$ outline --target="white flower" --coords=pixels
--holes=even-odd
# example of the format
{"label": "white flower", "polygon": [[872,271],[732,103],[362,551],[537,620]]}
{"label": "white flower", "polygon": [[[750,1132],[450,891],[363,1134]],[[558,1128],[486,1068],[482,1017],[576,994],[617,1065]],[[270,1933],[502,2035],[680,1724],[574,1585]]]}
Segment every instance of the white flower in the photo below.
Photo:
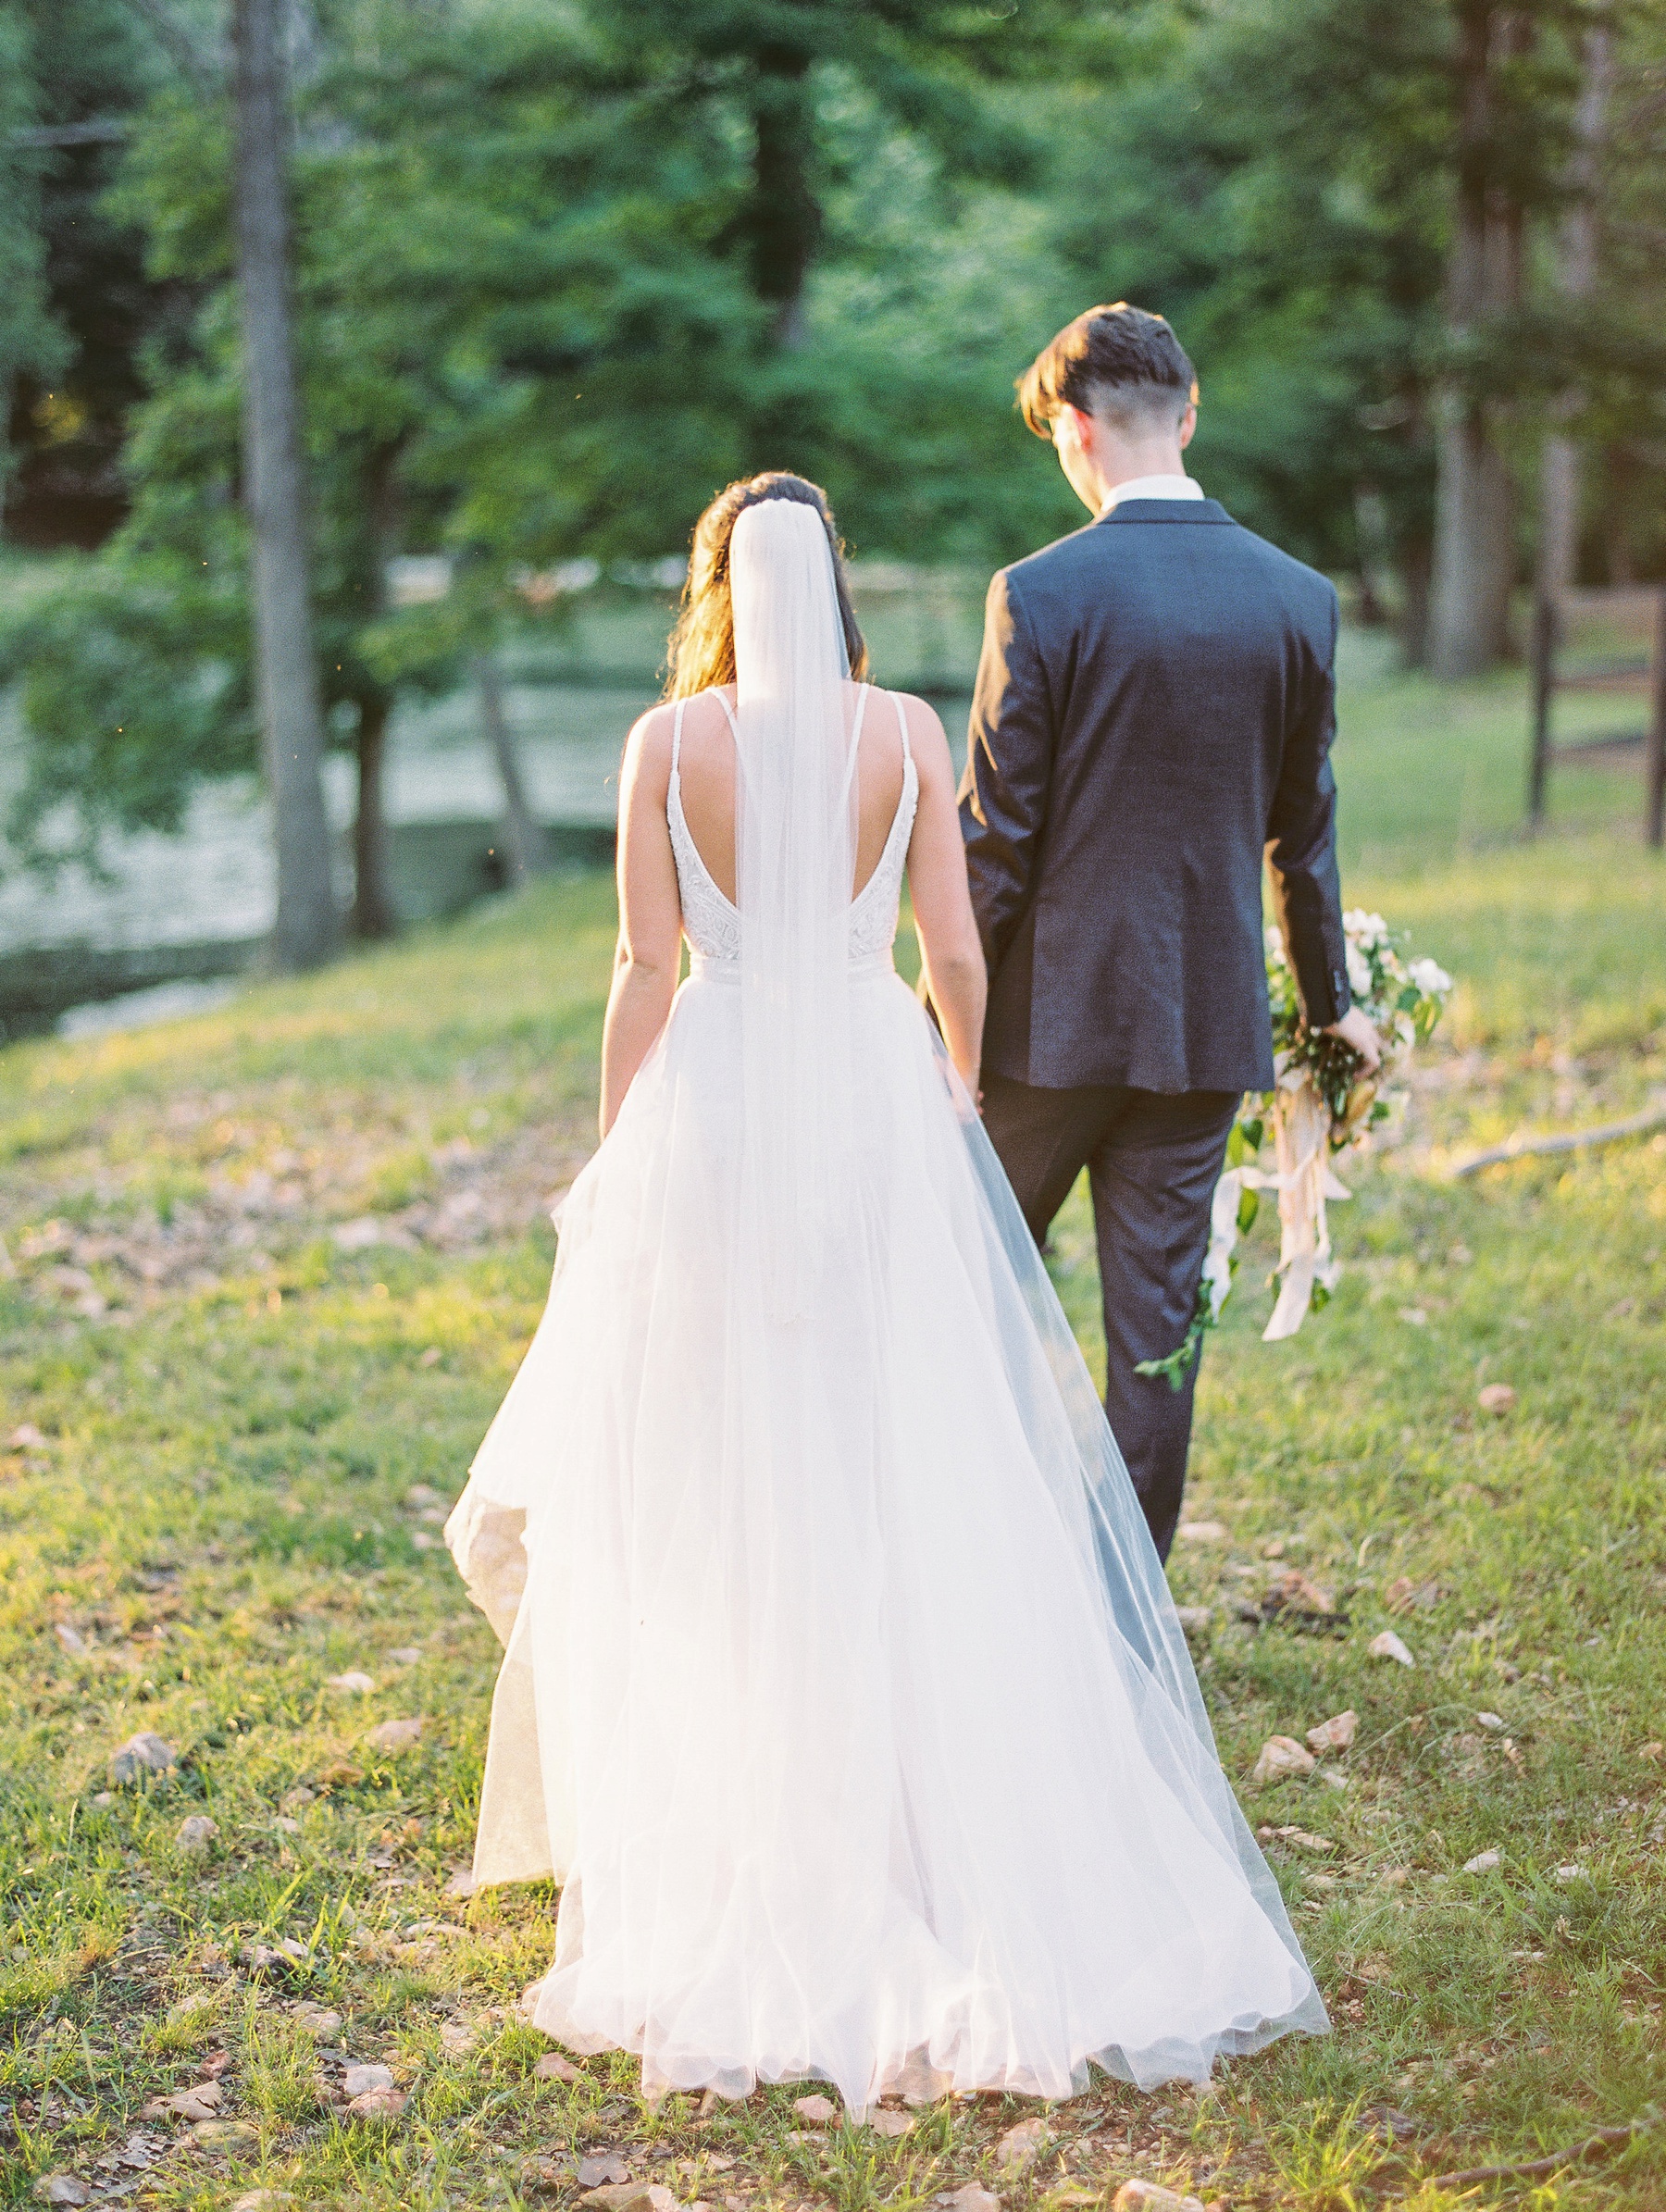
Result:
{"label": "white flower", "polygon": [[1265,927],[1264,935],[1267,956],[1271,961],[1282,961],[1284,954],[1282,933],[1276,926],[1270,925]]}
{"label": "white flower", "polygon": [[1351,938],[1346,945],[1346,964],[1349,982],[1354,997],[1361,1000],[1368,997],[1373,988],[1373,978],[1369,962]]}
{"label": "white flower", "polygon": [[1453,988],[1452,979],[1433,959],[1425,957],[1411,962],[1408,977],[1424,997],[1443,998]]}

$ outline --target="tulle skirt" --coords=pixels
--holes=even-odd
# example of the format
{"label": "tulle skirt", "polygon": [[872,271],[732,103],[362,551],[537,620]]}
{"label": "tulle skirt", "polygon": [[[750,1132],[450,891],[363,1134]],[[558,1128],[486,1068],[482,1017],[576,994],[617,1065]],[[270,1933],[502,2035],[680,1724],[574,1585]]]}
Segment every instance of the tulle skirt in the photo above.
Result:
{"label": "tulle skirt", "polygon": [[464,1576],[508,1647],[494,1701],[474,1870],[482,1883],[553,1875],[562,1885],[555,1954],[533,2017],[568,2048],[639,2051],[646,2085],[745,2094],[758,2081],[825,2077],[857,2113],[897,2084],[1065,2095],[1087,2083],[1089,2060],[1140,2085],[1207,2076],[1214,2058],[1326,2019],[1271,1876],[1225,1784],[1162,1573],[1088,1376],[992,1150],[916,1001],[887,963],[852,988],[857,1132],[809,1314],[771,1322],[736,1241],[740,991],[715,968],[686,984],[610,1135],[565,1199],[550,1303],[446,1532]]}

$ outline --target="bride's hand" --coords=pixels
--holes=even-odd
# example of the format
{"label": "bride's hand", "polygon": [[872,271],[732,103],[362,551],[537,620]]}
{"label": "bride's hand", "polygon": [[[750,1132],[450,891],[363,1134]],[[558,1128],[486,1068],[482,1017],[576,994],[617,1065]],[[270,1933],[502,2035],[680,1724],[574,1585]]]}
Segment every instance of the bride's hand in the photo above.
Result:
{"label": "bride's hand", "polygon": [[1350,1007],[1338,1022],[1325,1026],[1323,1033],[1346,1044],[1359,1055],[1366,1074],[1375,1074],[1381,1067],[1381,1042],[1368,1016],[1357,1005]]}

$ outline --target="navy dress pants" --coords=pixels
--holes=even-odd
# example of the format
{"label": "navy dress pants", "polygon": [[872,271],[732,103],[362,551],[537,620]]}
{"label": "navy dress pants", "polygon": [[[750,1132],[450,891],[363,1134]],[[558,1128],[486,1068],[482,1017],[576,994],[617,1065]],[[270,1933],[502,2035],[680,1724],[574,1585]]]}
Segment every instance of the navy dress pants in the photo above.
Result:
{"label": "navy dress pants", "polygon": [[1166,1357],[1179,1346],[1192,1319],[1208,1239],[1210,1203],[1241,1094],[1205,1091],[1168,1095],[1119,1086],[1045,1089],[991,1074],[984,1078],[984,1122],[1038,1245],[1085,1165],[1088,1172],[1098,1249],[1107,1353],[1106,1415],[1128,1468],[1160,1557],[1166,1559],[1180,1516],[1193,1412],[1197,1360],[1177,1392],[1164,1379],[1137,1374],[1138,1362]]}

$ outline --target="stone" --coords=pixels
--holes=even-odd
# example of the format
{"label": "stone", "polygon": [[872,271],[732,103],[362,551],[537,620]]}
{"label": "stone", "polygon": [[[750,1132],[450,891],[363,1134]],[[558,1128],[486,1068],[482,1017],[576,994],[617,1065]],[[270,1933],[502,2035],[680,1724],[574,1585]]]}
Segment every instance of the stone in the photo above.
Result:
{"label": "stone", "polygon": [[443,1895],[454,1899],[466,1900],[475,1895],[478,1884],[470,1868],[459,1868],[454,1870],[445,1885]]}
{"label": "stone", "polygon": [[327,2041],[338,2033],[343,2025],[342,2016],[338,2010],[304,2003],[298,2009],[295,2016],[297,2023],[303,2030],[319,2041]]}
{"label": "stone", "polygon": [[1176,1616],[1184,1632],[1188,1637],[1202,1636],[1208,1634],[1212,1619],[1212,1609],[1207,1606],[1178,1606],[1176,1609]]}
{"label": "stone", "polygon": [[143,2109],[143,2117],[176,2117],[193,2122],[212,2119],[218,2115],[223,2099],[223,2091],[218,2082],[208,2081],[187,2090],[148,2101]]}
{"label": "stone", "polygon": [[72,2174],[54,2173],[40,2177],[34,2183],[32,2193],[37,2200],[51,2206],[78,2206],[86,2205],[92,2200],[89,2186]]}
{"label": "stone", "polygon": [[367,2119],[385,2119],[396,2118],[403,2112],[407,2102],[406,2095],[392,2085],[369,2089],[350,2098],[345,2108],[351,2116]]}
{"label": "stone", "polygon": [[1389,2106],[1380,2104],[1364,2106],[1358,2115],[1361,2125],[1384,2137],[1392,2144],[1416,2136],[1420,2131],[1419,2123],[1410,2116]]}
{"label": "stone", "polygon": [[418,1664],[423,1655],[419,1647],[408,1646],[394,1648],[388,1655],[391,1662],[403,1667]]}
{"label": "stone", "polygon": [[878,2106],[869,2112],[867,2123],[874,2132],[883,2138],[897,2139],[908,2134],[914,2127],[914,2120],[909,2113]]}
{"label": "stone", "polygon": [[236,2119],[208,2119],[194,2123],[193,2133],[200,2147],[213,2154],[228,2156],[255,2149],[258,2144],[258,2131],[253,2123]]}
{"label": "stone", "polygon": [[291,2193],[282,2190],[267,2188],[256,2188],[242,2193],[232,2203],[230,2212],[283,2212],[283,2208],[293,2206],[296,2201]]}
{"label": "stone", "polygon": [[997,2141],[995,2154],[997,2166],[1005,2170],[1026,2164],[1036,2156],[1049,2138],[1051,2131],[1046,2119],[1038,2117],[1016,2124],[1003,2132]]}
{"label": "stone", "polygon": [[1492,1870],[1501,1863],[1501,1853],[1495,1849],[1489,1849],[1477,1854],[1464,1862],[1462,1870],[1468,1873],[1481,1873]]}
{"label": "stone", "polygon": [[1259,1787],[1294,1776],[1302,1777],[1312,1772],[1317,1763],[1312,1754],[1295,1739],[1285,1735],[1273,1735],[1264,1742],[1250,1778],[1251,1786]]}
{"label": "stone", "polygon": [[1337,1848],[1335,1840],[1312,1833],[1295,1825],[1262,1826],[1257,1832],[1259,1839],[1264,1842],[1274,1840],[1285,1842],[1303,1850],[1328,1855]]}
{"label": "stone", "polygon": [[348,1671],[326,1678],[326,1686],[339,1692],[359,1695],[368,1695],[375,1691],[377,1684],[371,1676],[360,1671]]}
{"label": "stone", "polygon": [[397,1752],[413,1746],[420,1741],[424,1723],[420,1718],[404,1718],[386,1721],[368,1731],[366,1741],[376,1748],[385,1751]]}
{"label": "stone", "polygon": [[174,1748],[154,1731],[140,1731],[127,1740],[112,1756],[110,1767],[113,1779],[119,1785],[130,1785],[146,1773],[166,1773],[176,1768],[177,1757]]}
{"label": "stone", "polygon": [[54,1624],[54,1634],[59,1645],[66,1653],[75,1656],[83,1655],[88,1648],[85,1638],[70,1622],[59,1622]]}
{"label": "stone", "polygon": [[593,2191],[603,2186],[616,2186],[628,2182],[631,2178],[626,2162],[616,2152],[604,2150],[585,2154],[579,2160],[576,2177],[578,2186],[584,2191]]}
{"label": "stone", "polygon": [[551,2052],[540,2057],[533,2069],[534,2077],[541,2080],[553,2080],[565,2082],[576,2082],[584,2078],[581,2069],[559,2053]]}
{"label": "stone", "polygon": [[1113,2201],[1112,2212],[1205,2212],[1201,2201],[1193,2196],[1181,2194],[1154,2182],[1135,2179],[1123,2183]]}
{"label": "stone", "polygon": [[1481,1410],[1495,1417],[1502,1417],[1513,1409],[1517,1401],[1517,1394],[1513,1386],[1501,1383],[1495,1383],[1484,1386],[1478,1393],[1476,1402]]}
{"label": "stone", "polygon": [[974,2182],[953,2192],[940,2194],[936,2200],[939,2205],[947,2207],[949,2212],[1001,2212],[1000,2198]]}
{"label": "stone", "polygon": [[1588,1870],[1582,1863],[1573,1862],[1556,1867],[1553,1878],[1559,1884],[1589,1880]]}
{"label": "stone", "polygon": [[445,1504],[446,1500],[438,1490],[425,1484],[415,1484],[407,1489],[405,1502],[410,1509],[416,1510]]}
{"label": "stone", "polygon": [[795,2099],[793,2108],[801,2122],[808,2128],[818,2129],[832,2125],[839,2117],[839,2108],[829,2098],[818,2094]]}
{"label": "stone", "polygon": [[205,1854],[218,1836],[218,1824],[207,1815],[195,1814],[185,1817],[176,1833],[176,1845],[180,1851],[193,1855]]}
{"label": "stone", "polygon": [[392,2070],[384,2065],[371,2062],[351,2064],[345,2070],[342,2086],[348,2098],[352,2099],[374,2091],[392,2087],[394,2079]]}
{"label": "stone", "polygon": [[1390,1613],[1400,1614],[1412,1610],[1429,1610],[1438,1604],[1442,1594],[1439,1584],[1434,1581],[1415,1582],[1409,1576],[1399,1576],[1388,1584],[1384,1593],[1384,1601]]}
{"label": "stone", "polygon": [[1368,1656],[1374,1659],[1390,1660],[1411,1669],[1416,1663],[1411,1651],[1399,1636],[1393,1631],[1386,1630],[1372,1639],[1367,1647]]}
{"label": "stone", "polygon": [[1349,1708],[1306,1731],[1306,1744],[1314,1754],[1349,1749],[1355,1740],[1358,1728],[1358,1713]]}
{"label": "stone", "polygon": [[665,2185],[640,2181],[603,2185],[588,2191],[579,2197],[579,2203],[595,2208],[595,2212],[675,2212],[677,2199]]}
{"label": "stone", "polygon": [[1176,1533],[1179,1540],[1186,1543],[1207,1544],[1224,1542],[1229,1533],[1221,1522],[1206,1520],[1189,1522],[1181,1522]]}
{"label": "stone", "polygon": [[1476,1712],[1475,1717],[1478,1725],[1489,1733],[1502,1733],[1508,1725],[1503,1718],[1495,1712],[1483,1710]]}
{"label": "stone", "polygon": [[392,1240],[388,1225],[375,1215],[365,1215],[336,1225],[332,1232],[332,1238],[338,1249],[349,1253],[366,1250]]}

